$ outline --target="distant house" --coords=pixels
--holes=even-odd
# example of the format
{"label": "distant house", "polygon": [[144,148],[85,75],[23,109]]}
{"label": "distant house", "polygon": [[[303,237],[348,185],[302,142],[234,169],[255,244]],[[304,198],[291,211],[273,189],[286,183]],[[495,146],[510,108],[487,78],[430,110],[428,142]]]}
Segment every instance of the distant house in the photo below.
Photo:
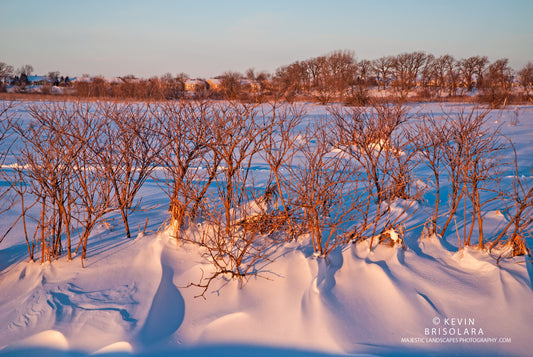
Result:
{"label": "distant house", "polygon": [[50,83],[51,83],[49,78],[46,76],[39,76],[35,75],[37,76],[29,76],[27,77],[29,85],[34,85],[39,86],[46,85]]}
{"label": "distant house", "polygon": [[208,88],[211,90],[216,91],[220,90],[221,86],[221,79],[219,78],[211,78],[207,80]]}
{"label": "distant house", "polygon": [[142,82],[142,79],[134,77],[135,76],[127,76],[123,77],[117,78],[123,82],[128,83],[138,84]]}
{"label": "distant house", "polygon": [[91,78],[86,76],[81,76],[83,77],[79,77],[71,78],[70,81],[72,83],[78,83],[91,82]]}
{"label": "distant house", "polygon": [[102,79],[107,83],[112,84],[120,84],[124,82],[124,80],[122,78],[118,77],[99,77]]}
{"label": "distant house", "polygon": [[199,92],[204,91],[208,89],[208,84],[205,80],[199,79],[190,79],[186,81],[185,80],[184,86],[185,84],[185,90],[189,92]]}
{"label": "distant house", "polygon": [[110,84],[119,84],[124,82],[123,78],[117,77],[107,77],[95,76],[97,77],[81,76],[83,77],[74,78],[70,79],[70,82],[76,82],[81,83],[85,82],[86,83],[90,83],[94,82],[95,79],[97,79]]}
{"label": "distant house", "polygon": [[248,79],[241,79],[240,82],[241,87],[245,90],[251,92],[260,92],[261,88],[261,84],[257,81]]}

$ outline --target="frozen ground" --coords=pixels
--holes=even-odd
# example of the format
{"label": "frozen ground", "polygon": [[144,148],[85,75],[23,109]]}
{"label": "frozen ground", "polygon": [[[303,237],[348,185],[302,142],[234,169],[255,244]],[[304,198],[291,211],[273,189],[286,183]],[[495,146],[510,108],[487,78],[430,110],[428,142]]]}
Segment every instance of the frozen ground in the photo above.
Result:
{"label": "frozen ground", "polygon": [[[50,264],[27,263],[24,239],[19,227],[0,246],[0,355],[13,356],[32,354],[47,355],[166,355],[170,354],[207,356],[242,355],[318,356],[335,355],[475,355],[526,356],[531,354],[531,332],[533,328],[533,266],[522,256],[498,262],[487,253],[471,248],[458,251],[455,235],[450,233],[447,240],[432,238],[420,239],[422,228],[410,230],[405,237],[406,249],[381,245],[369,252],[367,242],[346,245],[330,254],[327,261],[314,256],[312,247],[306,238],[272,247],[269,251],[270,260],[257,265],[258,277],[252,277],[241,287],[238,281],[218,278],[204,298],[194,298],[200,292],[198,288],[185,286],[196,281],[211,267],[201,256],[200,248],[188,243],[177,243],[164,232],[156,232],[166,218],[166,197],[153,181],[149,181],[143,191],[143,205],[152,209],[134,214],[132,226],[142,225],[150,217],[147,233],[128,240],[119,224],[113,231],[101,226],[91,237],[85,269],[76,258],[70,263],[63,258]],[[533,107],[521,106],[491,112],[491,123],[502,126],[502,131],[515,142],[519,156],[519,164],[524,170],[533,165]],[[489,205],[487,213],[487,235],[493,234],[506,220]],[[428,217],[421,215],[429,201],[416,203],[418,211],[407,223],[414,228]],[[410,111],[439,113],[443,110],[438,104],[412,105]],[[308,121],[326,113],[325,107],[309,105]],[[17,213],[8,212],[1,221],[5,227]],[[446,104],[444,111],[461,110],[459,105]],[[508,124],[518,111],[519,124],[513,127]]]}

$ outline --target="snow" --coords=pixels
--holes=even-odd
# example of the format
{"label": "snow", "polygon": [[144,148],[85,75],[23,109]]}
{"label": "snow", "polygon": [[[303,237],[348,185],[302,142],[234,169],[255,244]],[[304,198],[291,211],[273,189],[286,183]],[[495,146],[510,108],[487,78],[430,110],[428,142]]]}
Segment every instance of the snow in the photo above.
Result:
{"label": "snow", "polygon": [[400,240],[398,233],[393,229],[389,229],[384,232],[384,234],[388,234],[389,235],[391,240],[396,243],[397,242],[401,241]]}
{"label": "snow", "polygon": [[[143,205],[156,208],[132,214],[133,228],[151,218],[147,233],[128,240],[120,228],[100,227],[92,236],[84,269],[76,258],[70,263],[64,257],[52,263],[26,263],[24,239],[19,226],[0,246],[0,355],[13,356],[30,354],[51,355],[178,355],[227,356],[236,354],[265,356],[396,355],[477,355],[526,356],[531,354],[531,332],[533,328],[532,266],[523,256],[498,261],[488,252],[469,247],[458,251],[455,232],[445,239],[434,236],[422,237],[424,217],[421,202],[399,200],[390,206],[391,214],[403,214],[406,205],[416,213],[405,223],[418,229],[401,231],[394,227],[384,231],[394,243],[404,241],[406,247],[375,244],[371,252],[368,240],[339,247],[325,258],[314,254],[308,236],[274,246],[266,252],[269,259],[255,264],[258,274],[241,283],[226,276],[216,279],[203,298],[194,298],[200,291],[189,283],[197,281],[213,267],[202,255],[202,248],[187,242],[177,242],[167,231],[157,231],[166,218],[166,197],[151,180],[143,190]],[[522,106],[518,126],[505,126],[505,134],[515,142],[521,165],[528,168],[533,152],[530,144],[533,131],[533,106]],[[498,208],[490,206],[484,214],[488,232],[506,223],[507,219]],[[411,106],[412,112],[455,111],[461,108],[457,105],[424,104]],[[262,201],[252,201],[244,211],[250,217],[266,209]],[[491,115],[507,122],[515,114],[505,110]],[[325,115],[325,107],[311,106],[310,113]],[[473,343],[473,338],[497,338],[496,342]],[[15,214],[10,212],[1,227]],[[510,338],[512,342],[500,342],[500,338]]]}
{"label": "snow", "polygon": [[38,333],[23,340],[14,346],[20,346],[38,348],[52,348],[60,350],[68,350],[68,342],[65,337],[61,332],[53,330],[47,330],[42,332]]}

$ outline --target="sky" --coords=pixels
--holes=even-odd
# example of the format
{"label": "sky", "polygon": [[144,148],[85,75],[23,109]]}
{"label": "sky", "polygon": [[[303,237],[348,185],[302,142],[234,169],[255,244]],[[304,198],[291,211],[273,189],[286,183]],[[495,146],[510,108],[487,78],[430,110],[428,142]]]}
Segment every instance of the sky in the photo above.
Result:
{"label": "sky", "polygon": [[489,59],[508,58],[511,66],[518,70],[533,58],[533,0],[288,0],[190,0],[186,1],[176,0],[0,0],[0,60],[17,68],[25,64],[33,65],[36,75],[58,70],[63,75],[78,76],[83,74],[113,76],[134,75],[147,78],[156,75],[186,73],[192,77],[211,77],[227,71],[243,72],[249,68],[271,72],[283,65],[340,50],[352,50],[357,59],[370,59],[413,51],[424,51],[435,55],[452,54],[456,59],[485,54]]}

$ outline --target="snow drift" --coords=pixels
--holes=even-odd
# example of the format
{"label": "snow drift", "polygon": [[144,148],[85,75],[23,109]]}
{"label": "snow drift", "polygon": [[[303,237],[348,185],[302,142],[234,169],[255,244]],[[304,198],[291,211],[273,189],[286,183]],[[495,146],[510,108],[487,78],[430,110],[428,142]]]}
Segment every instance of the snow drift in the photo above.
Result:
{"label": "snow drift", "polygon": [[[375,244],[371,250],[368,239],[338,246],[325,257],[315,254],[310,236],[302,235],[297,240],[276,242],[265,251],[265,258],[253,264],[255,274],[239,280],[223,274],[213,281],[202,299],[201,288],[192,285],[214,269],[201,246],[173,239],[171,230],[157,231],[167,217],[165,195],[158,190],[156,182],[148,181],[143,190],[143,203],[152,210],[135,212],[131,217],[131,227],[142,226],[149,216],[148,230],[129,240],[120,228],[97,227],[91,235],[84,268],[76,255],[71,263],[64,256],[51,263],[26,263],[24,238],[20,230],[0,246],[0,355],[13,356],[28,354],[77,356],[82,355],[164,355],[168,354],[218,356],[239,353],[247,355],[318,356],[341,355],[478,355],[525,356],[530,354],[530,332],[533,328],[533,266],[528,255],[497,260],[497,255],[471,247],[459,249],[455,233],[464,227],[455,227],[446,239],[424,234],[425,217],[421,213],[428,202],[415,202],[419,211],[406,220],[412,228],[400,236],[392,227],[387,232],[392,244]],[[506,127],[506,134],[513,138],[522,161],[528,165],[532,152],[530,144],[533,122],[533,108],[524,106],[519,127]],[[494,230],[507,222],[505,216],[489,206],[484,213],[486,230]],[[414,112],[438,110],[435,104],[410,108]],[[263,210],[251,204],[244,212],[251,216]],[[317,105],[309,110],[322,116],[327,111]],[[497,113],[500,122],[509,113]],[[391,210],[403,211],[393,204]]]}

